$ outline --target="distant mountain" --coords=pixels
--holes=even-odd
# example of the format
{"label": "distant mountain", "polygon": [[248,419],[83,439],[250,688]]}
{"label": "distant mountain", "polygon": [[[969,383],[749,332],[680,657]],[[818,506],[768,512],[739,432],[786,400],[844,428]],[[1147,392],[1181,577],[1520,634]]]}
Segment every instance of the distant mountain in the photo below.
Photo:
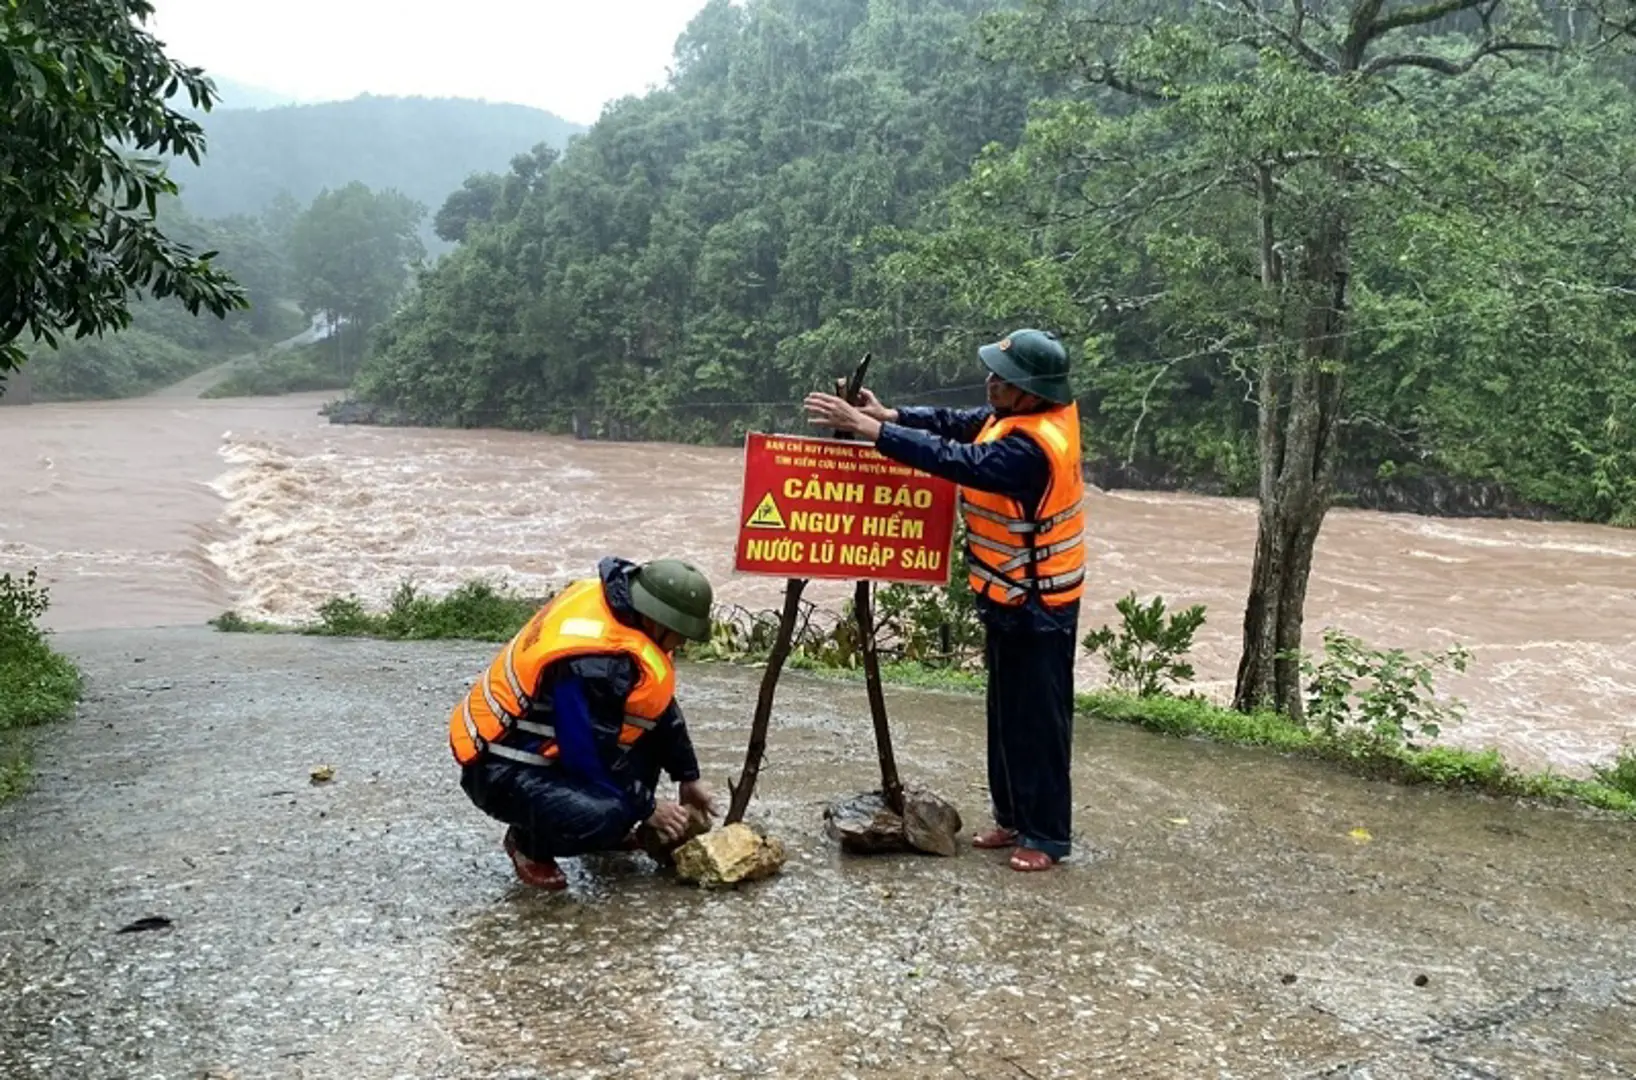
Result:
{"label": "distant mountain", "polygon": [[292,95],[222,77],[211,75],[220,97],[217,109],[259,109],[300,104],[302,99]]}
{"label": "distant mountain", "polygon": [[[200,167],[183,158],[172,165],[171,174],[182,187],[182,199],[191,214],[208,217],[259,213],[283,190],[305,205],[325,187],[336,188],[356,180],[374,189],[394,187],[427,206],[427,223],[442,203],[474,171],[506,171],[512,158],[543,142],[560,148],[583,127],[533,107],[459,99],[397,98],[366,95],[350,101],[263,108],[219,108],[202,117],[209,145]],[[217,81],[227,103],[231,82]]]}

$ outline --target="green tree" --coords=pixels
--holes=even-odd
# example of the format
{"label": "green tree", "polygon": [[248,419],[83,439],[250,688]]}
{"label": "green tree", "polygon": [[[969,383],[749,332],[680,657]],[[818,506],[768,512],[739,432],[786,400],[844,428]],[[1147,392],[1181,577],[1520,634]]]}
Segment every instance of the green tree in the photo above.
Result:
{"label": "green tree", "polygon": [[159,160],[137,154],[185,155],[196,161],[204,147],[199,125],[165,104],[182,90],[195,108],[209,110],[215,93],[201,70],[172,62],[144,25],[153,8],[146,0],[0,0],[0,349],[0,378],[23,362],[22,334],[53,345],[67,333],[79,337],[129,325],[132,292],[179,299],[193,315],[205,309],[218,316],[245,305],[244,292],[212,264],[212,252],[197,253],[165,235],[155,221],[158,197],[176,191]]}
{"label": "green tree", "polygon": [[356,181],[336,191],[323,190],[292,227],[290,259],[300,281],[300,302],[309,316],[326,315],[332,327],[344,320],[352,333],[334,335],[338,349],[349,340],[360,341],[390,315],[425,253],[416,231],[425,213],[424,207],[393,189],[376,193]]}
{"label": "green tree", "polygon": [[[477,176],[443,206],[444,231],[462,238],[381,329],[356,385],[360,395],[425,422],[535,427],[634,437],[734,441],[748,428],[800,424],[793,402],[872,350],[878,390],[898,401],[951,403],[976,380],[973,344],[1024,323],[1054,326],[1073,342],[1092,467],[1150,483],[1250,495],[1262,484],[1260,376],[1271,374],[1276,488],[1294,495],[1309,434],[1322,431],[1325,478],[1305,492],[1427,506],[1532,505],[1594,520],[1636,521],[1636,371],[1634,64],[1618,52],[1607,10],[1553,4],[1534,22],[1531,8],[1457,4],[1417,27],[1408,0],[1376,9],[1395,24],[1370,44],[1351,76],[1329,68],[1347,44],[1350,8],[1337,2],[1000,4],[989,0],[713,0],[681,36],[669,85],[619,102],[563,152],[522,154],[502,176]],[[1340,271],[1314,258],[1334,221],[1344,224],[1345,307],[1332,334],[1308,329],[1333,307]],[[1270,167],[1273,284],[1263,283],[1258,164]],[[1289,439],[1297,384],[1326,418]],[[1296,518],[1284,512],[1268,536],[1286,536]]]}
{"label": "green tree", "polygon": [[[1476,79],[1462,94],[1436,84],[1468,77],[1501,55],[1519,64],[1569,47],[1525,5],[1459,0],[1404,6],[1369,0],[1332,4],[1238,2],[1196,8],[1106,0],[1031,0],[1023,13],[993,23],[991,48],[1031,54],[1082,89],[1041,105],[1018,152],[987,155],[978,165],[949,231],[898,267],[905,286],[939,280],[961,308],[1065,321],[1088,335],[1091,357],[1118,351],[1135,311],[1143,328],[1165,323],[1164,358],[1146,373],[1096,381],[1134,405],[1133,430],[1147,418],[1152,393],[1178,364],[1212,359],[1249,405],[1260,517],[1236,696],[1240,709],[1270,704],[1299,716],[1302,692],[1296,660],[1314,546],[1333,493],[1343,430],[1360,415],[1346,407],[1347,382],[1369,361],[1367,336],[1417,296],[1425,323],[1467,327],[1501,309],[1533,319],[1550,303],[1517,287],[1528,253],[1512,242],[1517,228],[1549,233],[1552,207],[1528,184],[1544,178],[1469,136],[1490,105],[1495,85]],[[1589,330],[1599,316],[1582,312],[1572,334]],[[939,278],[927,263],[941,256],[949,270]],[[961,294],[952,273],[980,283]]]}
{"label": "green tree", "polygon": [[[535,426],[691,439],[728,437],[781,411],[765,402],[791,400],[851,362],[852,339],[810,339],[840,310],[873,308],[877,300],[868,270],[868,236],[881,225],[911,226],[926,199],[961,176],[983,144],[1014,140],[1040,84],[1025,74],[984,70],[974,58],[973,26],[991,0],[758,0],[741,6],[720,0],[706,5],[682,36],[670,87],[611,104],[598,124],[561,154],[520,156],[500,184],[476,178],[443,207],[441,228],[463,243],[423,278],[401,314],[385,327],[358,381],[359,394],[427,421]],[[922,382],[922,373],[907,364],[883,367],[883,392]]]}
{"label": "green tree", "polygon": [[155,221],[167,237],[194,250],[217,250],[216,264],[240,285],[248,306],[219,319],[201,319],[190,314],[174,299],[134,298],[129,306],[130,324],[120,330],[50,347],[39,343],[28,350],[28,364],[36,397],[49,400],[114,398],[140,394],[179,381],[205,368],[295,334],[304,321],[284,304],[290,282],[284,260],[259,221],[241,217],[217,220],[196,218],[173,196],[157,199]]}
{"label": "green tree", "polygon": [[503,178],[495,174],[476,174],[466,179],[461,189],[450,195],[434,217],[434,229],[437,236],[446,242],[457,243],[463,241],[472,225],[490,220],[502,190]]}

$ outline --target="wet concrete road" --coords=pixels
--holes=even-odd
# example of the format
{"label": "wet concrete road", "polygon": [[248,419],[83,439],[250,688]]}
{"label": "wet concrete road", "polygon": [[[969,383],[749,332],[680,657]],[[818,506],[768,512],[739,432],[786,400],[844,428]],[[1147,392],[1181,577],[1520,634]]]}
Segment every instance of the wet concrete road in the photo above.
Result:
{"label": "wet concrete road", "polygon": [[[757,809],[794,851],[784,876],[732,895],[699,894],[654,874],[640,855],[571,863],[572,893],[545,897],[516,887],[495,826],[463,800],[444,746],[444,711],[489,654],[488,647],[218,635],[202,629],[62,635],[92,680],[81,718],[46,735],[36,790],[0,813],[0,1075],[9,1078],[340,1077],[344,1078],[795,1077],[1636,1077],[1636,828],[1574,815],[1341,779],[1322,767],[1103,727],[1081,728],[1076,748],[1077,857],[1061,872],[1022,878],[992,855],[844,860],[820,835],[825,798],[867,786],[875,765],[861,689],[793,678],[786,683]],[[983,820],[979,702],[889,690],[905,773],[954,797],[972,824]],[[739,764],[755,673],[688,669],[683,696],[708,777],[720,787]],[[168,930],[116,933],[146,915],[174,920]],[[331,784],[311,786],[310,768],[335,765]]]}

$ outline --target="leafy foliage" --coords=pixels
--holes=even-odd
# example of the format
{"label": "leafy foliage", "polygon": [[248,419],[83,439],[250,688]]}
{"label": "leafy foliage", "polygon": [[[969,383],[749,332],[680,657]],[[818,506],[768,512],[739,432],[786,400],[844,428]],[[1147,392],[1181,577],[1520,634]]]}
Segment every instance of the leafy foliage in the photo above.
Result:
{"label": "leafy foliage", "polygon": [[248,307],[216,320],[196,318],[174,299],[135,299],[131,303],[128,328],[60,345],[54,349],[40,344],[27,350],[36,396],[45,400],[122,398],[137,395],[177,382],[205,368],[299,333],[307,323],[283,299],[291,283],[282,243],[267,222],[247,217],[209,221],[191,216],[173,196],[160,199],[158,219],[169,236],[192,247],[219,250],[218,262],[245,289]]}
{"label": "leafy foliage", "polygon": [[[545,145],[515,159],[507,175],[472,180],[442,210],[443,231],[464,241],[421,280],[414,296],[386,328],[357,385],[361,397],[428,422],[615,432],[684,439],[732,439],[748,427],[793,421],[797,389],[824,384],[858,355],[856,334],[822,328],[845,309],[874,308],[879,292],[868,264],[872,234],[881,225],[911,226],[928,197],[960,176],[983,144],[1016,136],[1038,84],[1025,75],[983,70],[973,59],[972,27],[990,3],[972,0],[866,3],[855,0],[763,0],[743,6],[712,0],[680,39],[671,87],[612,105],[597,125],[562,154]],[[897,362],[879,366],[883,391],[946,388],[941,372]],[[969,351],[953,366],[964,383],[976,381]]]}
{"label": "leafy foliage", "polygon": [[549,598],[524,597],[485,581],[475,580],[464,583],[440,597],[426,594],[411,581],[401,581],[385,611],[370,611],[357,596],[335,596],[321,604],[315,621],[290,627],[249,620],[235,611],[227,611],[210,621],[218,631],[235,633],[284,632],[343,637],[374,637],[395,640],[461,639],[503,642],[514,636]]}
{"label": "leafy foliage", "polygon": [[411,270],[421,262],[425,251],[415,231],[426,209],[393,188],[377,193],[355,181],[335,191],[323,190],[293,223],[290,239],[290,260],[298,278],[300,303],[308,315],[326,315],[330,326],[348,325],[357,336],[365,335],[389,315],[409,281]]}
{"label": "leafy foliage", "polygon": [[1636,747],[1627,746],[1623,748],[1611,763],[1594,768],[1594,773],[1601,783],[1636,798]]}
{"label": "leafy foliage", "polygon": [[1323,659],[1302,658],[1301,669],[1308,681],[1307,722],[1327,733],[1359,732],[1382,744],[1418,749],[1464,718],[1463,702],[1441,701],[1436,698],[1435,678],[1438,671],[1445,668],[1464,673],[1470,654],[1459,645],[1442,652],[1414,657],[1400,649],[1375,649],[1343,631],[1328,627],[1324,634],[1325,649]]}
{"label": "leafy foliage", "polygon": [[265,350],[228,373],[217,383],[201,395],[206,398],[268,396],[315,391],[344,389],[351,383],[344,356],[358,352],[356,344],[349,345],[338,336],[356,337],[344,330],[328,338],[307,344]]}
{"label": "leafy foliage", "polygon": [[49,608],[49,591],[39,584],[37,573],[32,569],[22,576],[0,575],[0,803],[18,792],[27,778],[27,762],[19,731],[70,715],[80,696],[83,681],[73,663],[50,647],[38,623]]}
{"label": "leafy foliage", "polygon": [[[735,441],[746,429],[799,423],[793,403],[867,349],[876,354],[877,391],[894,403],[940,397],[980,379],[974,344],[1025,323],[1050,325],[1072,343],[1089,455],[1165,481],[1246,494],[1259,488],[1259,383],[1270,358],[1275,405],[1288,403],[1298,369],[1337,376],[1331,464],[1340,483],[1408,483],[1427,476],[1501,485],[1524,500],[1588,520],[1636,521],[1636,292],[1636,133],[1631,65],[1609,49],[1578,59],[1565,25],[1539,23],[1525,6],[1508,4],[1486,24],[1470,12],[1381,34],[1359,61],[1369,74],[1342,80],[1259,21],[1258,10],[1289,18],[1293,6],[1037,1],[1012,6],[959,0],[720,0],[705,7],[678,44],[675,79],[664,89],[619,103],[574,146],[518,156],[508,174],[472,177],[440,210],[441,232],[461,243],[387,326],[358,383],[361,395],[424,422],[516,426],[630,437]],[[1346,310],[1339,330],[1308,332],[1333,298],[1313,260],[1315,231],[1345,212]],[[1262,280],[1260,166],[1272,170],[1274,289]],[[1301,39],[1320,55],[1341,55],[1346,23],[1311,18]],[[1503,35],[1544,48],[1479,59],[1458,79],[1445,74]]]}
{"label": "leafy foliage", "polygon": [[1144,606],[1132,591],[1115,603],[1123,623],[1118,631],[1107,625],[1087,634],[1081,645],[1090,652],[1101,655],[1108,665],[1110,679],[1115,687],[1142,697],[1152,697],[1168,693],[1170,686],[1190,681],[1194,675],[1194,668],[1182,659],[1191,649],[1195,633],[1205,623],[1206,611],[1204,605],[1195,605],[1167,617],[1163,596],[1156,596]]}
{"label": "leafy foliage", "polygon": [[885,643],[889,654],[895,661],[967,670],[981,667],[985,633],[976,613],[975,598],[965,574],[957,571],[942,588],[893,584],[879,588],[874,597],[874,612],[878,638]]}
{"label": "leafy foliage", "polygon": [[154,154],[197,159],[204,145],[199,125],[166,103],[181,90],[196,108],[208,110],[215,96],[202,71],[172,62],[144,26],[153,9],[147,0],[5,0],[0,6],[0,351],[0,377],[24,362],[23,333],[53,346],[66,335],[81,337],[129,325],[132,290],[157,298],[176,297],[193,315],[205,310],[220,317],[246,304],[243,290],[212,263],[216,252],[198,252],[163,233],[156,220],[159,198],[177,189]]}

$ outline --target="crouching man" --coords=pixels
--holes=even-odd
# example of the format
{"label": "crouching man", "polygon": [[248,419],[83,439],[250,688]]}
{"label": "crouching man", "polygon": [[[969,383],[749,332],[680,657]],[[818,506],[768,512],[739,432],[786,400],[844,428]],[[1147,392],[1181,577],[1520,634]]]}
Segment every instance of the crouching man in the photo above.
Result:
{"label": "crouching man", "polygon": [[[675,676],[672,654],[685,640],[709,638],[712,587],[700,570],[676,560],[661,560],[638,566],[621,558],[604,558],[597,577],[575,582],[543,607],[490,664],[484,676],[453,709],[448,736],[464,790],[478,808],[508,826],[503,845],[523,883],[554,891],[568,883],[556,859],[634,846],[633,830],[644,821],[666,840],[675,842],[687,827],[690,807],[713,814],[712,794],[704,783],[682,714],[674,700]],[[679,784],[678,801],[655,800],[661,769]]]}

